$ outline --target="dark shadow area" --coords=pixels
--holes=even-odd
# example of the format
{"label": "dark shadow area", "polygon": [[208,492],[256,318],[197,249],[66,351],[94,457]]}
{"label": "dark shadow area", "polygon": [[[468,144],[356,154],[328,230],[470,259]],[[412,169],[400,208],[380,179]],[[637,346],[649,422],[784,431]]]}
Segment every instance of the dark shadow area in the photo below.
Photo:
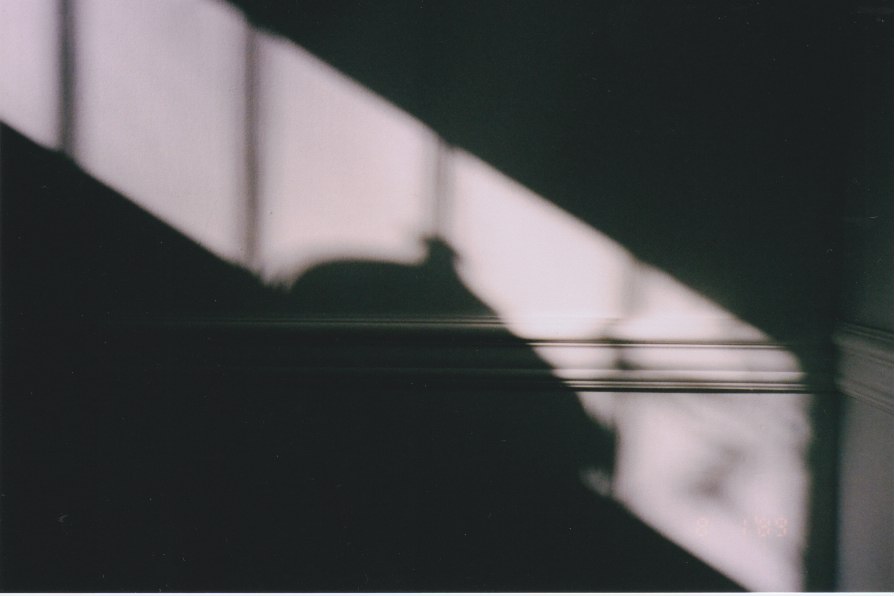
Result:
{"label": "dark shadow area", "polygon": [[[449,249],[432,242],[429,260],[416,267],[354,262],[325,265],[312,270],[289,292],[266,288],[247,273],[223,263],[78,170],[73,164],[2,128],[2,551],[3,589],[13,591],[277,591],[528,590],[645,591],[734,590],[738,587],[653,531],[617,505],[582,488],[580,468],[611,469],[614,439],[586,418],[575,396],[525,344],[502,329],[415,333],[411,325],[334,331],[294,323],[310,317],[417,315],[424,318],[444,312],[491,315],[456,279]],[[506,370],[504,363],[476,362],[476,345],[505,346],[515,367],[547,379],[531,387],[511,372],[483,382],[436,371]]]}

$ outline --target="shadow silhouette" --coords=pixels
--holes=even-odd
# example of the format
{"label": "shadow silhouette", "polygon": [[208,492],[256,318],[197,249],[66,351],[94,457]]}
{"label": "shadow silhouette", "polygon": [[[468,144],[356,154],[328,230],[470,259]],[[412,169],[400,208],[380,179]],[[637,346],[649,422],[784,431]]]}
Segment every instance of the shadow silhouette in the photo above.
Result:
{"label": "shadow silhouette", "polygon": [[[524,343],[496,325],[479,334],[417,335],[397,324],[362,332],[306,331],[299,319],[350,316],[384,320],[395,313],[493,315],[458,282],[448,248],[432,241],[428,260],[415,267],[366,262],[333,263],[313,269],[288,291],[265,288],[251,276],[218,260],[79,171],[74,165],[3,128],[2,211],[3,321],[2,546],[3,589],[15,591],[123,591],[682,590],[733,590],[739,588],[614,504],[582,487],[581,470],[595,467],[610,471],[614,439],[588,419],[576,397]],[[456,385],[446,370],[505,369],[500,363],[474,362],[476,341],[504,345],[520,370],[541,373],[531,388],[508,372],[510,383]],[[397,348],[417,352],[412,366],[395,369],[365,358]],[[269,326],[245,313],[282,317]]]}

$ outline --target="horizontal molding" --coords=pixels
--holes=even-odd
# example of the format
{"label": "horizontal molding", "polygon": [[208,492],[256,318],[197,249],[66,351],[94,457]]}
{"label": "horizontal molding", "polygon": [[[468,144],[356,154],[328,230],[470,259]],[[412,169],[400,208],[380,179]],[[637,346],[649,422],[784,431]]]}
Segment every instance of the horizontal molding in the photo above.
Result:
{"label": "horizontal molding", "polygon": [[838,352],[838,359],[835,378],[837,386],[843,394],[873,406],[890,414],[894,414],[894,333],[850,323],[841,323],[836,328],[834,339]]}
{"label": "horizontal molding", "polygon": [[560,384],[577,391],[609,392],[740,393],[802,393],[814,391],[789,346],[764,340],[760,341],[695,340],[600,338],[590,340],[552,339],[525,340],[511,335],[497,317],[337,318],[188,318],[108,322],[87,333],[110,362],[140,368],[184,369],[200,367],[235,370],[264,370],[273,374],[292,375],[319,379],[321,383],[361,383],[368,381],[403,384],[431,383],[437,386],[499,387],[534,390]]}
{"label": "horizontal molding", "polygon": [[[325,332],[412,334],[420,332],[479,333],[507,332],[507,322],[495,315],[463,316],[442,315],[398,316],[260,316],[252,314],[245,316],[185,316],[144,319],[116,319],[111,323],[118,326],[147,327],[190,328],[212,330],[239,330],[276,331],[302,333]],[[639,320],[634,318],[542,317],[549,320],[601,322],[601,326],[612,328],[611,336],[598,338],[526,337],[525,340],[533,345],[542,344],[625,346],[649,346],[712,347],[725,346],[746,349],[795,349],[799,343],[777,341],[751,333],[749,337],[741,333],[737,325],[731,324],[722,332],[706,336],[679,337],[666,334],[644,335],[641,330],[630,334],[626,330],[630,323]],[[701,317],[688,317],[698,321]]]}

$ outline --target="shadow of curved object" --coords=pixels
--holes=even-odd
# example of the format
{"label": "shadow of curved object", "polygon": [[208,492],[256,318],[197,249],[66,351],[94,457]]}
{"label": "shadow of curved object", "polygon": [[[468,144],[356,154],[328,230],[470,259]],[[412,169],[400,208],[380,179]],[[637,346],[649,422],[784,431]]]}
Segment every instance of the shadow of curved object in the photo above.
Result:
{"label": "shadow of curved object", "polygon": [[[578,479],[582,467],[612,465],[614,440],[586,417],[573,393],[556,378],[530,389],[468,384],[460,389],[435,372],[442,361],[384,376],[364,373],[350,380],[315,373],[320,336],[284,336],[250,324],[239,333],[189,324],[197,315],[243,313],[387,315],[397,309],[423,315],[452,312],[489,313],[457,280],[448,248],[433,243],[430,259],[415,267],[370,263],[335,263],[313,269],[287,293],[263,287],[255,278],[219,261],[60,159],[4,129],[3,163],[3,310],[2,545],[3,589],[15,591],[154,591],[733,590],[738,587],[641,523],[617,505],[586,490]],[[356,359],[362,348],[389,348],[389,337],[333,334],[328,338],[343,363]],[[550,377],[550,370],[523,342],[500,328],[487,337],[522,355],[520,367]],[[433,338],[451,354],[466,364],[474,359],[474,341],[449,335]],[[186,319],[186,326],[124,325],[136,316]],[[283,366],[266,366],[251,354],[261,346],[261,361],[288,347]],[[426,332],[415,346],[434,341]]]}

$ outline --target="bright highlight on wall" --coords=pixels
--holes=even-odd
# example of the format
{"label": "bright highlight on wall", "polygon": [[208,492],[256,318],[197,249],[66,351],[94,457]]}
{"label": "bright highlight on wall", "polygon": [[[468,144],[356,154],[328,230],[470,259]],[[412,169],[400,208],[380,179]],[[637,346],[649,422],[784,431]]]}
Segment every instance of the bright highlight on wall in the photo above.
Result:
{"label": "bright highlight on wall", "polygon": [[434,190],[433,178],[438,146],[436,135],[417,121],[288,41],[267,36],[258,36],[258,93],[256,98],[259,120],[258,148],[260,225],[259,236],[260,248],[259,269],[267,280],[292,281],[312,265],[337,259],[364,258],[411,264],[423,261],[425,254],[422,233],[429,221]]}
{"label": "bright highlight on wall", "polygon": [[244,78],[242,65],[245,23],[240,14],[222,4],[203,2],[118,2],[114,0],[90,0],[74,3],[75,43],[74,158],[89,172],[228,261],[241,259],[244,184],[243,161]]}
{"label": "bright highlight on wall", "polygon": [[3,0],[0,4],[0,118],[44,146],[55,148],[59,146],[60,113],[59,99],[60,93],[60,50],[59,46],[60,12],[57,0],[37,0],[30,2]]}

